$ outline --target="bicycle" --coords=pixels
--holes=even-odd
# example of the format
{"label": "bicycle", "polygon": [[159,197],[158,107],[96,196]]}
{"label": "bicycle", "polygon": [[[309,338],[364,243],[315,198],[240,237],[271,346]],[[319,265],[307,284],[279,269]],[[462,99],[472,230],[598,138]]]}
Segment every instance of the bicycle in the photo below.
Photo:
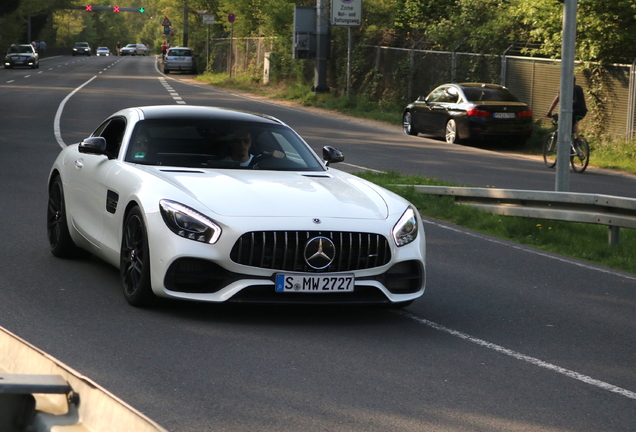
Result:
{"label": "bicycle", "polygon": [[[570,141],[570,163],[574,171],[578,173],[583,173],[586,169],[589,163],[590,149],[589,144],[584,137],[579,136],[578,138],[572,138]],[[553,168],[556,164],[557,156],[557,148],[558,138],[557,131],[549,133],[544,142],[543,149],[543,156],[545,165],[549,168]],[[551,116],[553,125],[558,125],[558,113]]]}

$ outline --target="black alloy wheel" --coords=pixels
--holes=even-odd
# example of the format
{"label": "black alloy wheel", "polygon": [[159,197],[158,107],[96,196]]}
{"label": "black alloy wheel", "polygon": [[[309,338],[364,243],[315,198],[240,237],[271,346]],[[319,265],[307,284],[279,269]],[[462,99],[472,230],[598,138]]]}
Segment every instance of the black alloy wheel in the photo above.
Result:
{"label": "black alloy wheel", "polygon": [[151,287],[150,276],[150,267],[149,250],[146,230],[140,209],[135,206],[126,217],[122,238],[120,257],[120,276],[123,288],[124,295],[128,303],[133,306],[147,306],[152,304],[156,299]]}
{"label": "black alloy wheel", "polygon": [[55,257],[71,257],[76,255],[80,250],[74,243],[70,235],[68,228],[62,182],[58,175],[53,180],[49,188],[49,193],[47,213],[47,234],[51,252]]}

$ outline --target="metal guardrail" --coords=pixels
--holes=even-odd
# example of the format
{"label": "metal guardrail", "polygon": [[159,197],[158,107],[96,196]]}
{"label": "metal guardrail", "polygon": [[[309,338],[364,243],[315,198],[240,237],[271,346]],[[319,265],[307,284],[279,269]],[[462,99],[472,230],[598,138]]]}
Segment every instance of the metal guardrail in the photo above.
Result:
{"label": "metal guardrail", "polygon": [[[549,191],[514,190],[504,189],[413,185],[418,192],[432,195],[445,196],[453,196],[458,203],[473,206],[490,213],[502,215],[566,221],[593,224],[605,225],[609,227],[608,242],[612,245],[618,244],[620,235],[620,228],[627,228],[636,229],[636,199],[607,195]],[[412,185],[395,185],[405,187]]]}

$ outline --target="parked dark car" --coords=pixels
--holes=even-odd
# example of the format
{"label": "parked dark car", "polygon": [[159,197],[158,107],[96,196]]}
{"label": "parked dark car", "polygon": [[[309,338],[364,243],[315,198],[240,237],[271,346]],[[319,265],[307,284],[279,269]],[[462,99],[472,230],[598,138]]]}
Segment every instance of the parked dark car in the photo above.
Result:
{"label": "parked dark car", "polygon": [[9,48],[5,57],[4,64],[4,68],[11,68],[19,66],[34,68],[39,68],[39,55],[31,44],[12,44]]}
{"label": "parked dark car", "polygon": [[86,55],[90,57],[91,55],[91,50],[90,45],[86,42],[78,42],[74,45],[72,54],[73,56],[80,55]]}
{"label": "parked dark car", "polygon": [[505,87],[493,84],[477,83],[460,83],[458,84],[445,84],[438,87],[425,97],[420,97],[414,102],[408,105],[403,112],[403,126],[405,134],[414,135],[420,133],[443,137],[449,143],[456,143],[462,140],[483,139],[515,141],[517,143],[524,142],[531,136],[533,129],[533,119],[532,112],[528,105],[520,101]]}

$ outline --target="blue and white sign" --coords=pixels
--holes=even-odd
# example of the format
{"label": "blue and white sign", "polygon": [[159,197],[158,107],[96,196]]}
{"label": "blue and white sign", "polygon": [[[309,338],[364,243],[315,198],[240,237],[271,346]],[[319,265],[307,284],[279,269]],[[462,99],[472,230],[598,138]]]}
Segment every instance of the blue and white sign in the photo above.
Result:
{"label": "blue and white sign", "polygon": [[360,26],[362,19],[362,0],[331,0],[331,23],[335,26]]}

